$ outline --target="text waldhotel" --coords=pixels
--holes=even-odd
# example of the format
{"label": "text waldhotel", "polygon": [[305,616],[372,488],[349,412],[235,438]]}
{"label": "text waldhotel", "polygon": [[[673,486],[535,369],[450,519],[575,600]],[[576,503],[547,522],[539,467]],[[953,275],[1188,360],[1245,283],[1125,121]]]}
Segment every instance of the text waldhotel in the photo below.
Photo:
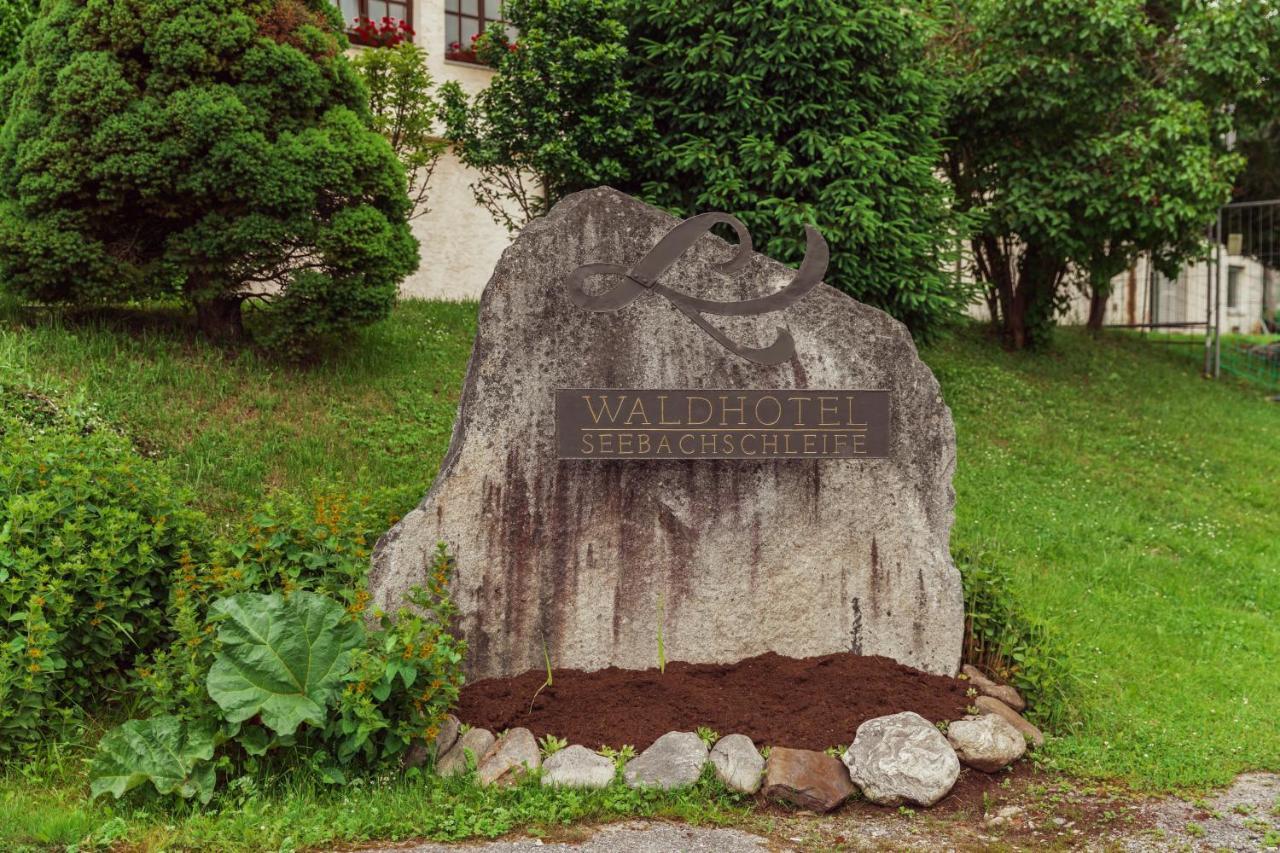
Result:
{"label": "text waldhotel", "polygon": [[652,457],[733,457],[778,456],[877,457],[887,455],[888,392],[871,390],[817,391],[724,391],[560,389],[555,392],[560,458],[622,457],[636,455]]}

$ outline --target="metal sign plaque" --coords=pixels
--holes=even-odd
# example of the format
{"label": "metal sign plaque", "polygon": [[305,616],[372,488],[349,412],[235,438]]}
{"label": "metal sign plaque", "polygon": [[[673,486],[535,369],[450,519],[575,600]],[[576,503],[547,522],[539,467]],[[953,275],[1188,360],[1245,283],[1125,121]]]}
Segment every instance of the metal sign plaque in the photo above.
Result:
{"label": "metal sign plaque", "polygon": [[557,456],[561,459],[756,459],[783,458],[877,458],[889,455],[890,393],[884,390],[754,390],[556,389],[555,410]]}

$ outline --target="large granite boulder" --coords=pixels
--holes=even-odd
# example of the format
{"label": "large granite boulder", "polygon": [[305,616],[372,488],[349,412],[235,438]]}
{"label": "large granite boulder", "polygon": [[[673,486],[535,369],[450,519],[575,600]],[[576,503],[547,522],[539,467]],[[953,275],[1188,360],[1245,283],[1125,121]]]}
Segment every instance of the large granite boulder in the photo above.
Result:
{"label": "large granite boulder", "polygon": [[[963,609],[960,578],[949,557],[956,441],[951,417],[931,371],[921,362],[904,325],[822,283],[782,313],[706,319],[745,346],[768,346],[782,326],[794,337],[796,353],[780,366],[762,366],[730,353],[657,293],[646,293],[614,313],[595,313],[571,303],[565,279],[578,266],[592,262],[633,263],[645,255],[678,220],[616,191],[602,188],[573,194],[526,227],[504,254],[482,296],[477,334],[449,452],[425,500],[380,539],[370,580],[375,604],[393,612],[417,583],[438,541],[447,542],[458,563],[453,588],[468,649],[468,678],[507,676],[543,667],[544,644],[553,666],[584,669],[653,667],[660,620],[668,659],[727,663],[768,651],[799,657],[845,651],[887,657],[934,673],[955,674],[960,661]],[[559,460],[555,436],[553,391],[570,388],[661,389],[884,389],[890,393],[890,445],[884,458],[732,460]],[[730,275],[712,267],[733,254],[727,242],[705,234],[659,279],[663,286],[706,299],[736,301],[769,293],[786,284],[796,272],[758,253]],[[609,283],[591,278],[587,287],[602,289]]]}

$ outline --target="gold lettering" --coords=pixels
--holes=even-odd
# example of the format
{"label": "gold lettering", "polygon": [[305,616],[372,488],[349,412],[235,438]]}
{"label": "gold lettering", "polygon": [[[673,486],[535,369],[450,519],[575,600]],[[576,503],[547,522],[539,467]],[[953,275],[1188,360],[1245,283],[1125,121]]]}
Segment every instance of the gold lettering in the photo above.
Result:
{"label": "gold lettering", "polygon": [[806,433],[803,437],[803,454],[810,454],[814,453],[814,447],[816,436],[811,433]]}
{"label": "gold lettering", "polygon": [[593,440],[593,435],[590,433],[581,433],[581,439],[580,452],[584,455],[590,456],[594,453]]}
{"label": "gold lettering", "polygon": [[865,434],[859,433],[852,436],[852,451],[853,455],[866,455],[867,452],[865,448]]}
{"label": "gold lettering", "polygon": [[665,410],[665,403],[669,396],[664,394],[662,395],[658,395],[659,407],[659,425],[677,425],[681,422],[677,420],[667,420]]}
{"label": "gold lettering", "polygon": [[710,433],[705,433],[701,435],[701,442],[700,455],[715,455],[717,443],[715,435]]}
{"label": "gold lettering", "polygon": [[790,400],[795,404],[795,422],[792,426],[801,427],[806,426],[803,417],[803,404],[812,398],[807,395],[793,395]]}
{"label": "gold lettering", "polygon": [[659,455],[671,455],[671,446],[667,436],[663,434],[660,438],[657,445],[656,452]]}
{"label": "gold lettering", "polygon": [[626,421],[626,425],[632,425],[638,414],[642,424],[648,426],[650,424],[641,398],[636,397],[631,412]]}
{"label": "gold lettering", "polygon": [[[681,434],[678,444],[679,449],[682,455],[689,456],[693,456],[696,448],[696,439],[694,435],[690,433]],[[685,448],[685,440],[687,439],[693,443],[690,448]]]}
{"label": "gold lettering", "polygon": [[847,425],[852,426],[866,426],[865,422],[859,422],[855,420],[855,395],[851,393],[847,396],[848,412]]}
{"label": "gold lettering", "polygon": [[605,454],[609,454],[614,452],[614,433],[603,433],[598,437],[600,449],[600,453]]}
{"label": "gold lettering", "polygon": [[776,433],[766,433],[761,437],[762,449],[762,454],[774,456],[778,455],[778,448],[779,438]]}
{"label": "gold lettering", "polygon": [[836,408],[836,397],[826,396],[818,396],[819,406],[819,426],[827,427],[839,425],[837,420],[828,420],[828,415],[835,416],[837,411]]}
{"label": "gold lettering", "polygon": [[608,416],[610,423],[615,423],[627,395],[620,395],[616,405],[611,411],[609,408],[608,402],[609,398],[604,395],[600,395],[601,408],[598,412],[592,404],[590,395],[583,395],[583,398],[586,403],[594,423],[598,425],[602,414]]}
{"label": "gold lettering", "polygon": [[729,406],[727,401],[729,399],[727,395],[720,395],[720,401],[721,409],[720,426],[728,426],[726,416],[731,412],[736,412],[738,416],[738,425],[742,426],[746,425],[746,421],[744,412],[746,396],[742,395],[737,396],[738,403],[737,407]]}
{"label": "gold lettering", "polygon": [[620,433],[618,436],[618,454],[629,455],[633,453],[632,448],[634,433]]}
{"label": "gold lettering", "polygon": [[[756,455],[755,447],[758,439],[758,435],[748,433],[740,439],[739,446],[743,455],[750,456]],[[752,449],[748,450],[748,441],[751,440]]]}
{"label": "gold lettering", "polygon": [[[764,426],[772,426],[777,424],[781,420],[783,409],[781,402],[776,397],[770,396],[765,396],[756,401],[755,408],[755,416],[758,423]],[[768,402],[773,405],[775,413],[772,420],[766,420],[761,413],[761,405]]]}
{"label": "gold lettering", "polygon": [[[687,400],[687,414],[686,423],[689,425],[702,425],[706,424],[711,420],[713,413],[713,406],[709,398],[700,396],[690,396]],[[700,401],[706,406],[706,416],[700,420],[695,420],[693,415],[694,403],[695,400]]]}
{"label": "gold lettering", "polygon": [[648,454],[650,450],[650,437],[648,433],[640,433],[637,438],[637,452],[640,454]]}

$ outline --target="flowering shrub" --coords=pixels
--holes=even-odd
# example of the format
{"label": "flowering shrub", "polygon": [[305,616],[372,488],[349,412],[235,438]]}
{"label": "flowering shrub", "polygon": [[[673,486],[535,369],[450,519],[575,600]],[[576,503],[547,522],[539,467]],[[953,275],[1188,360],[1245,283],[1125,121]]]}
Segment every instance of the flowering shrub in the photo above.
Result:
{"label": "flowering shrub", "polygon": [[378,21],[368,18],[358,18],[354,20],[349,31],[349,39],[358,44],[371,47],[392,47],[411,40],[415,33],[406,21],[385,16]]}
{"label": "flowering shrub", "polygon": [[[157,464],[139,455],[126,438],[87,414],[65,411],[37,394],[0,386],[0,762],[20,758],[42,740],[67,736],[86,714],[103,715],[123,706],[150,715],[104,737],[94,790],[121,795],[147,777],[159,791],[208,799],[220,770],[236,770],[259,760],[304,761],[336,783],[352,768],[369,768],[398,758],[413,742],[429,742],[459,693],[464,646],[447,630],[455,609],[447,593],[454,563],[442,547],[431,561],[424,585],[396,615],[370,611],[365,582],[372,538],[388,523],[382,510],[328,488],[306,502],[285,495],[264,503],[238,534],[222,540]],[[305,620],[311,650],[334,655],[326,680],[269,698],[273,711],[292,707],[293,725],[273,727],[273,714],[244,711],[251,691],[235,678],[298,649],[262,650],[275,636],[298,636],[291,623]],[[237,618],[242,625],[269,626],[257,647],[227,628]],[[245,678],[253,689],[293,683],[292,678]],[[182,758],[156,764],[163,754]]]}
{"label": "flowering shrub", "polygon": [[519,50],[518,42],[507,42],[503,39],[492,37],[486,32],[471,36],[469,44],[465,49],[459,41],[451,42],[446,51],[446,59],[485,64],[496,66],[503,52],[515,52]]}
{"label": "flowering shrub", "polygon": [[85,703],[120,695],[127,689],[134,655],[161,642],[169,633],[164,612],[170,573],[204,557],[199,545],[207,529],[203,517],[184,507],[184,496],[156,466],[139,456],[124,437],[103,426],[91,413],[66,412],[36,394],[0,385],[0,759],[16,753],[79,722]]}

